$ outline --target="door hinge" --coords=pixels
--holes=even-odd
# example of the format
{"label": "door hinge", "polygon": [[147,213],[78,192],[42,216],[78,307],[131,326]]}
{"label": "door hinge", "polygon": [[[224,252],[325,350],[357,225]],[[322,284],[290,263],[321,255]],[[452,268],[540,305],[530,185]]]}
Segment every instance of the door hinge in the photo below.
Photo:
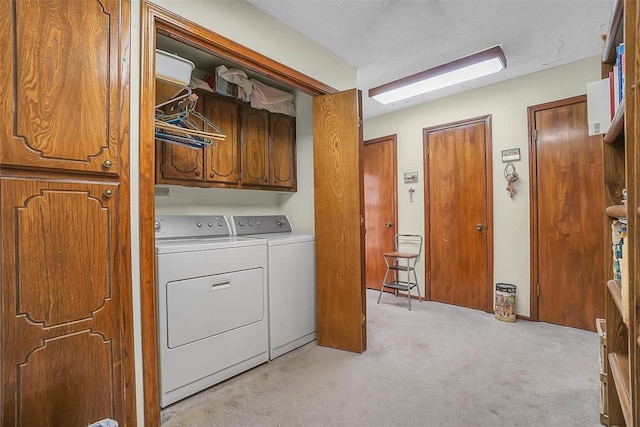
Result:
{"label": "door hinge", "polygon": [[540,286],[539,282],[536,286],[536,292],[537,296],[540,296]]}
{"label": "door hinge", "polygon": [[366,323],[366,314],[362,313],[362,322],[363,324]]}
{"label": "door hinge", "polygon": [[431,277],[431,270],[429,270],[428,273],[428,278],[430,281]]}
{"label": "door hinge", "polygon": [[165,170],[165,166],[163,162],[160,167],[161,173],[164,174]]}
{"label": "door hinge", "polygon": [[430,154],[430,145],[427,145],[426,148],[426,156],[429,156]]}
{"label": "door hinge", "polygon": [[365,222],[365,220],[364,215],[360,215],[360,222],[361,226],[364,226]]}
{"label": "door hinge", "polygon": [[361,119],[358,119],[357,124],[359,128],[362,127],[362,123],[363,124]]}
{"label": "door hinge", "polygon": [[537,141],[538,135],[537,129],[534,129],[534,141]]}

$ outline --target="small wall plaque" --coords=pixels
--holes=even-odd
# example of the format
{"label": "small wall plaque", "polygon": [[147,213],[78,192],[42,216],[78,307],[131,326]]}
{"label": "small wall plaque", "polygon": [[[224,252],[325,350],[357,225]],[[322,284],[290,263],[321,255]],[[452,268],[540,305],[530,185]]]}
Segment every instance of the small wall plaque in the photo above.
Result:
{"label": "small wall plaque", "polygon": [[520,153],[520,148],[513,148],[511,149],[502,150],[501,152],[502,158],[502,162],[506,163],[507,162],[517,161],[521,160]]}
{"label": "small wall plaque", "polygon": [[416,171],[412,172],[410,172],[404,173],[404,183],[407,184],[414,183],[418,183],[418,172]]}

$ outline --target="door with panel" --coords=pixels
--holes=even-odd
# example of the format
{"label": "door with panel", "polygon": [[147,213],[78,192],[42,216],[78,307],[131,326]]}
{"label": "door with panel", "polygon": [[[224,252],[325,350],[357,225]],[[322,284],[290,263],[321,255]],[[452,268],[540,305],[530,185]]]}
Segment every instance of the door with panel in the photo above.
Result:
{"label": "door with panel", "polygon": [[364,141],[364,191],[365,213],[365,244],[366,288],[380,290],[386,270],[386,265],[381,254],[394,251],[394,236],[397,232],[397,180],[396,135]]}
{"label": "door with panel", "polygon": [[295,128],[296,121],[295,117],[279,114],[269,114],[270,160],[270,186],[291,189],[296,189],[296,126]]}
{"label": "door with panel", "polygon": [[2,212],[2,249],[3,259],[1,299],[2,303],[2,395],[3,399],[2,426],[81,426],[109,417],[125,424],[122,338],[123,322],[118,275],[118,185],[63,182],[0,178],[0,189]]}
{"label": "door with panel", "polygon": [[204,116],[210,120],[223,131],[226,137],[224,141],[214,141],[213,145],[204,149],[205,157],[206,181],[230,184],[237,184],[239,179],[239,173],[238,171],[240,159],[238,149],[239,143],[238,134],[239,130],[238,125],[238,104],[233,100],[219,96],[208,94],[203,96],[202,100],[204,107]]}
{"label": "door with panel", "polygon": [[314,97],[313,102],[315,229],[316,243],[316,265],[324,267],[316,269],[317,341],[319,345],[357,352],[366,351],[366,300],[364,280],[364,237],[363,148],[361,122],[361,93],[354,89],[348,91]]}
{"label": "door with panel", "polygon": [[128,85],[129,49],[128,16],[121,16],[124,2],[118,0],[86,1],[79,8],[77,2],[63,1],[15,1],[3,0],[0,4],[0,71],[4,81],[0,86],[0,99],[3,122],[1,133],[0,161],[4,166],[39,168],[117,174],[119,169],[122,120],[128,124],[128,115],[123,115],[122,107],[129,102],[121,98],[118,89]]}
{"label": "door with panel", "polygon": [[269,184],[269,113],[265,110],[258,110],[243,104],[240,108],[241,132],[240,136],[241,140],[241,169],[242,173],[241,180],[243,184],[256,185],[260,185],[264,186]]}
{"label": "door with panel", "polygon": [[426,232],[428,296],[432,300],[476,309],[490,311],[492,307],[492,260],[491,167],[490,116],[424,129],[425,209],[425,228]]}
{"label": "door with panel", "polygon": [[538,320],[561,325],[591,330],[595,330],[595,318],[604,317],[604,263],[584,261],[604,259],[602,216],[604,199],[602,137],[588,135],[586,98],[582,96],[540,106],[532,107],[534,136],[533,146],[534,178],[534,234],[537,264],[537,308]]}

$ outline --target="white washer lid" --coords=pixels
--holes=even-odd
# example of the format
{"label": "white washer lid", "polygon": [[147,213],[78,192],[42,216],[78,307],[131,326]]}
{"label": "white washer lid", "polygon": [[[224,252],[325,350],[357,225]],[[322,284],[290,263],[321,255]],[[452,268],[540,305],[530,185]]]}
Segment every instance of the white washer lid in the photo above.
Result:
{"label": "white washer lid", "polygon": [[282,233],[262,235],[257,235],[254,237],[267,240],[269,246],[293,244],[311,242],[315,242],[315,237],[312,235],[297,234]]}

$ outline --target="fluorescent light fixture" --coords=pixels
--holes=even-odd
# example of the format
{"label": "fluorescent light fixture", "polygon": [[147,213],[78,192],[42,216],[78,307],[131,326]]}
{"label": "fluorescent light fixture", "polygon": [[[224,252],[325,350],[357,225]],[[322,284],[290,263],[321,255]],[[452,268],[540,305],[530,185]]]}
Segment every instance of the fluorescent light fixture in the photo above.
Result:
{"label": "fluorescent light fixture", "polygon": [[500,46],[495,46],[485,50],[410,76],[370,89],[368,93],[370,97],[383,104],[388,104],[453,85],[498,72],[506,67],[507,63],[505,55]]}

